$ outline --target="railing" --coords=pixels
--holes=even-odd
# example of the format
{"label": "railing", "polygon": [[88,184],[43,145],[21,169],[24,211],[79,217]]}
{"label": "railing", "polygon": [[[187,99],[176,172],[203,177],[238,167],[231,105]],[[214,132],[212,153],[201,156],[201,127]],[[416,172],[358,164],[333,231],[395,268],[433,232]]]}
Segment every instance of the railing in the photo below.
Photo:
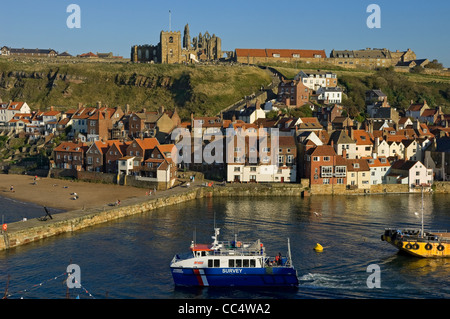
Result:
{"label": "railing", "polygon": [[[423,242],[427,241],[436,242],[450,242],[450,238],[438,235],[444,233],[448,233],[447,230],[427,231],[425,232],[424,236],[421,236],[421,231],[418,229],[407,229],[385,228],[385,235],[388,231],[390,236],[395,235],[395,237],[403,240],[412,241]],[[399,230],[402,233],[398,233]]]}

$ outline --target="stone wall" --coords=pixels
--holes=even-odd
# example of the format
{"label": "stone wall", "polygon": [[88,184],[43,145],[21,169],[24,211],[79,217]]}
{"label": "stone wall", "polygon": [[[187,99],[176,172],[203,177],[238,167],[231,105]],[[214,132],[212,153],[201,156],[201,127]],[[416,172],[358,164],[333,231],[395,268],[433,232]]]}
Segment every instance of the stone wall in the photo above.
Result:
{"label": "stone wall", "polygon": [[434,182],[433,187],[432,186],[434,192],[437,193],[450,193],[450,182],[440,181],[436,182]]}
{"label": "stone wall", "polygon": [[407,193],[410,191],[408,185],[396,184],[386,184],[370,185],[370,188],[366,190],[366,189],[357,188],[353,189],[348,189],[346,185],[316,185],[312,184],[311,187],[311,195],[349,195],[362,194],[366,194],[399,193]]}

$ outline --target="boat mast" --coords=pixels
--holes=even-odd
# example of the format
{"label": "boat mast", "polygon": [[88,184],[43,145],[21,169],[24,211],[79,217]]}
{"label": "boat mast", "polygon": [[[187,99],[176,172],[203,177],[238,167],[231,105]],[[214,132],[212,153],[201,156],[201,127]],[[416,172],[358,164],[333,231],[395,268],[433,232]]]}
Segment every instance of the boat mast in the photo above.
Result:
{"label": "boat mast", "polygon": [[290,240],[288,237],[288,256],[289,266],[292,267],[292,262],[291,253],[290,244]]}
{"label": "boat mast", "polygon": [[424,199],[423,195],[424,197],[423,188],[424,188],[422,184],[422,213],[421,220],[422,218],[421,223],[421,236],[423,239],[424,235]]}

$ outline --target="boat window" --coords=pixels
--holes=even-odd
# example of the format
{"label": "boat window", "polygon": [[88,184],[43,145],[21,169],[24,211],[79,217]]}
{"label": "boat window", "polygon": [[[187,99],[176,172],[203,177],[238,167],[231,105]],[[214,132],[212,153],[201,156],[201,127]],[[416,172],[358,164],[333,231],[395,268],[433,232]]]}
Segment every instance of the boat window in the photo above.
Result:
{"label": "boat window", "polygon": [[250,267],[256,267],[256,260],[255,259],[251,259],[250,262]]}
{"label": "boat window", "polygon": [[208,267],[210,268],[214,267],[216,268],[220,267],[220,259],[208,259]]}
{"label": "boat window", "polygon": [[236,267],[242,267],[242,260],[238,259],[237,261],[236,259]]}
{"label": "boat window", "polygon": [[244,259],[243,262],[243,267],[249,267],[249,260],[248,259]]}
{"label": "boat window", "polygon": [[229,262],[229,267],[235,267],[235,260],[234,259],[230,259]]}

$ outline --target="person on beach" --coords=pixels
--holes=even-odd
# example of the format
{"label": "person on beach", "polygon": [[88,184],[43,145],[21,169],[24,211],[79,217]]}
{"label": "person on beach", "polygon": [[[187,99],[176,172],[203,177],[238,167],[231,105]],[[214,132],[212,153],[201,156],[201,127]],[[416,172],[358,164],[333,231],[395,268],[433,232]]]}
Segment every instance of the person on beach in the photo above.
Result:
{"label": "person on beach", "polygon": [[13,192],[14,192],[14,187],[12,184],[10,187],[10,191]]}

